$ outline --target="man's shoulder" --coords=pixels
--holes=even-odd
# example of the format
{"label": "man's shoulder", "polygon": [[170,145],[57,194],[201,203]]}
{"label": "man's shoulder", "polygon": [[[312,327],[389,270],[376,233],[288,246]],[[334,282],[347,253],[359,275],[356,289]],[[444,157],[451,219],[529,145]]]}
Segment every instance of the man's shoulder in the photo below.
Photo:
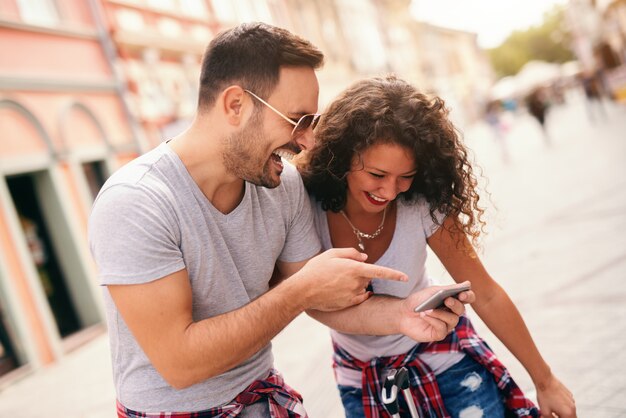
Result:
{"label": "man's shoulder", "polygon": [[[129,162],[114,172],[104,184],[95,200],[94,205],[97,205],[101,200],[113,201],[117,204],[124,201],[134,202],[136,204],[147,203],[163,193],[170,193],[172,192],[167,185],[167,176],[163,169],[164,164],[171,165],[171,162],[163,161],[166,154],[161,146],[153,149]],[[154,167],[159,164],[158,169]]]}
{"label": "man's shoulder", "polygon": [[289,198],[290,200],[294,196],[300,196],[301,193],[306,193],[304,187],[301,177],[296,167],[287,161],[284,161],[283,171],[280,176],[281,180],[280,184],[274,188],[268,188],[264,186],[254,186],[257,190],[258,196],[267,196],[273,199],[279,199],[281,200]]}
{"label": "man's shoulder", "polygon": [[167,155],[163,146],[159,146],[151,150],[127,163],[114,172],[105,183],[102,188],[102,191],[118,185],[137,186],[141,185],[145,181],[147,174],[155,174],[155,167],[158,163],[161,172],[164,164],[171,165],[167,158],[162,158]]}
{"label": "man's shoulder", "polygon": [[298,183],[302,183],[300,174],[295,165],[287,161],[284,161],[283,170],[281,177],[282,181],[291,183],[293,182]]}
{"label": "man's shoulder", "polygon": [[283,171],[281,175],[281,182],[276,188],[269,188],[261,186],[251,186],[256,190],[250,195],[252,199],[258,201],[258,205],[270,216],[281,216],[286,219],[291,219],[299,213],[305,201],[308,206],[309,201],[307,193],[299,173],[296,167],[285,161]]}
{"label": "man's shoulder", "polygon": [[291,197],[296,197],[300,198],[301,195],[306,194],[306,190],[303,183],[300,173],[294,165],[288,162],[285,162],[283,172],[281,176],[281,185],[280,187],[284,189],[287,195]]}

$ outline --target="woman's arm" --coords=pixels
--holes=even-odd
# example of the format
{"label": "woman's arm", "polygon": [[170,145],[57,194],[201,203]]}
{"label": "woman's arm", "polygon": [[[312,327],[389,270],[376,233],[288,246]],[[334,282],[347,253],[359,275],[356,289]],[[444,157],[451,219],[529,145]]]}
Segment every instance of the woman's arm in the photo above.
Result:
{"label": "woman's arm", "polygon": [[494,334],[520,362],[528,372],[537,389],[538,401],[543,414],[557,413],[561,417],[576,417],[576,411],[571,393],[553,374],[537,348],[518,310],[505,291],[490,277],[464,233],[460,230],[453,219],[448,218],[440,228],[426,241],[456,282],[469,280],[477,298],[472,305],[475,311]]}
{"label": "woman's arm", "polygon": [[[381,295],[372,295],[364,289],[363,297],[364,301],[346,309],[331,312],[312,309],[307,310],[307,314],[330,328],[346,333],[368,335],[379,335],[404,334],[419,342],[442,340],[458,324],[458,318],[465,310],[463,303],[471,303],[474,299],[474,292],[464,292],[458,296],[461,302],[450,297],[446,302],[451,312],[440,310],[435,310],[431,312],[415,313],[412,309],[442,287],[434,286],[417,292],[404,299]],[[293,275],[303,267],[304,263],[286,263],[278,261],[271,282],[274,285]]]}
{"label": "woman's arm", "polygon": [[465,310],[463,303],[470,303],[474,297],[473,292],[464,292],[459,295],[460,301],[453,298],[446,299],[446,306],[452,311],[450,312],[440,309],[418,313],[412,311],[415,307],[442,288],[447,286],[433,286],[414,293],[405,299],[382,295],[374,295],[362,303],[340,311],[330,312],[324,312],[308,309],[307,314],[331,328],[344,333],[366,335],[382,335],[403,334],[418,342],[428,342],[442,340],[457,325],[459,317]]}

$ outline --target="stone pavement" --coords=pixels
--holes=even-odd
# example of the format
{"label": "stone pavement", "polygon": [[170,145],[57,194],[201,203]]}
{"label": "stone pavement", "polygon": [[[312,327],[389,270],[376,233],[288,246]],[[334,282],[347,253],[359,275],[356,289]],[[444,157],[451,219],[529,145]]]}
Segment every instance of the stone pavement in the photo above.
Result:
{"label": "stone pavement", "polygon": [[[557,376],[575,393],[580,418],[626,418],[626,353],[621,347],[626,343],[626,179],[626,108],[609,107],[609,119],[595,125],[588,120],[581,97],[574,94],[567,105],[554,108],[548,120],[551,145],[547,146],[538,127],[529,116],[522,114],[513,119],[505,140],[510,156],[510,162],[502,162],[500,144],[486,125],[479,124],[466,131],[464,135],[488,181],[485,201],[498,208],[489,212],[488,227],[481,258],[492,275],[507,291],[523,315],[539,348]],[[106,335],[102,334],[56,364],[28,375],[7,387],[0,388],[0,417],[28,418],[43,416],[74,418],[102,418],[115,416],[114,399]],[[273,341],[276,364],[288,382],[303,394],[311,418],[340,418],[343,414],[330,369],[330,341],[326,328],[302,314]],[[532,383],[522,367],[472,313],[478,329],[510,370],[522,388],[534,398]],[[447,283],[450,279],[435,258],[430,257],[429,273]]]}

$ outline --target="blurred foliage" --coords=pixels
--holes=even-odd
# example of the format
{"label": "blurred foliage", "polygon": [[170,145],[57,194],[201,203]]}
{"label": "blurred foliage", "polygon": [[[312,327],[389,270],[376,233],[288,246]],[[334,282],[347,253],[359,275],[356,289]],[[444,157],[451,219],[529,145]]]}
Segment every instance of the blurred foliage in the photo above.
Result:
{"label": "blurred foliage", "polygon": [[515,74],[530,60],[541,60],[556,63],[563,63],[574,59],[574,55],[569,47],[571,38],[565,19],[564,6],[556,6],[544,15],[542,25],[531,27],[523,31],[515,31],[499,46],[487,51],[494,69],[498,77],[502,77]]}

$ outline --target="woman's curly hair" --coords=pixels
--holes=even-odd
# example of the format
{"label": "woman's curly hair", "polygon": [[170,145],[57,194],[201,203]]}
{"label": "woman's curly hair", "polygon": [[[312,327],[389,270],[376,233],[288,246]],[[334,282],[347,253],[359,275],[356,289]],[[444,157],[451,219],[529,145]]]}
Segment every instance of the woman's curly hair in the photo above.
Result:
{"label": "woman's curly hair", "polygon": [[427,97],[410,84],[392,75],[377,77],[356,82],[331,103],[316,129],[317,146],[308,155],[300,168],[305,185],[310,193],[321,203],[324,210],[339,211],[346,205],[347,191],[346,175],[350,171],[353,158],[374,144],[389,143],[398,144],[413,151],[417,171],[411,186],[406,192],[401,193],[400,198],[411,202],[421,197],[429,203],[431,218],[437,223],[436,211],[457,218],[457,225],[476,243],[484,225],[482,218],[484,211],[478,204],[477,180],[468,158],[468,152],[448,117],[449,112],[442,99]]}

